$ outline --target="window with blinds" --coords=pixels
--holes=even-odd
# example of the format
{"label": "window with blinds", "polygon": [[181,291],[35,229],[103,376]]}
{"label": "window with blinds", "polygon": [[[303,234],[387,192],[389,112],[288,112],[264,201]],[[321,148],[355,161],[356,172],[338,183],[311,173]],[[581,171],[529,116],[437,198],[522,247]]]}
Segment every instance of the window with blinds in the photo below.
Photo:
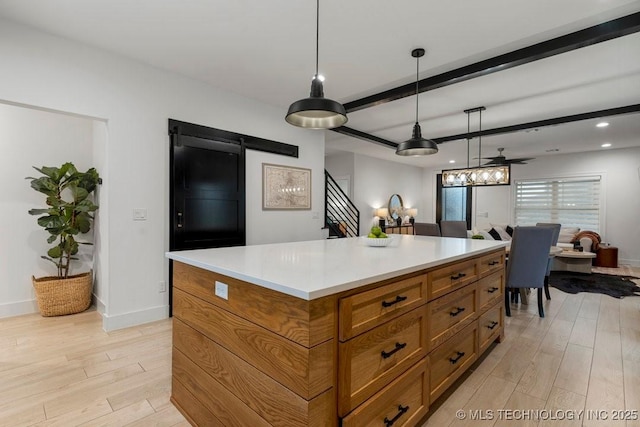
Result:
{"label": "window with blinds", "polygon": [[567,227],[578,227],[582,230],[588,230],[599,232],[601,204],[601,176],[585,177],[537,180],[515,181],[515,225],[534,225],[538,222],[544,222],[559,223]]}

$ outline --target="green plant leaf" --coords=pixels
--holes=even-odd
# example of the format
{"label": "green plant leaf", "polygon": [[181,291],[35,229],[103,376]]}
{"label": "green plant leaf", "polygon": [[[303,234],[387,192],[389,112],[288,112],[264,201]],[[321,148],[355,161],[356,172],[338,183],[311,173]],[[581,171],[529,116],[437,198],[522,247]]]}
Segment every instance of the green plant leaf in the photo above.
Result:
{"label": "green plant leaf", "polygon": [[90,219],[86,213],[79,213],[76,217],[75,225],[78,230],[82,233],[86,233],[91,230],[90,229],[91,227],[91,223]]}
{"label": "green plant leaf", "polygon": [[57,240],[58,236],[56,235],[52,235],[48,237],[47,242],[47,243],[51,244],[52,243],[56,240]]}
{"label": "green plant leaf", "polygon": [[59,245],[54,247],[50,248],[47,253],[51,258],[61,258],[63,254],[63,252]]}
{"label": "green plant leaf", "polygon": [[63,226],[64,224],[62,220],[59,216],[48,215],[46,216],[39,217],[37,221],[39,225],[48,229],[49,228],[58,228]]}
{"label": "green plant leaf", "polygon": [[50,178],[46,177],[40,177],[42,178],[33,179],[30,184],[33,189],[44,194],[48,196],[57,196],[58,186],[56,182]]}
{"label": "green plant leaf", "polygon": [[37,208],[35,209],[31,209],[27,212],[31,215],[41,215],[47,213],[49,213],[49,209],[41,209]]}
{"label": "green plant leaf", "polygon": [[73,186],[72,185],[71,190],[74,200],[75,203],[79,203],[87,198],[89,194],[87,190],[81,187]]}

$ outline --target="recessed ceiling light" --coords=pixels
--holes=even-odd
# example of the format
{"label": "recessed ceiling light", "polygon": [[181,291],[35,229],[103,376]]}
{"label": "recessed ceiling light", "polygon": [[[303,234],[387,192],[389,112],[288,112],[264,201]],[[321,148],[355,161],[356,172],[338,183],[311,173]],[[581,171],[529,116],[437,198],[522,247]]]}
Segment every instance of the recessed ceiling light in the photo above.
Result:
{"label": "recessed ceiling light", "polygon": [[599,122],[596,126],[596,127],[601,128],[603,128],[609,126],[609,123],[607,122]]}
{"label": "recessed ceiling light", "polygon": [[607,148],[612,146],[612,144],[610,143],[605,143],[601,144],[602,149],[603,148]]}
{"label": "recessed ceiling light", "polygon": [[451,164],[455,163],[455,160],[449,160],[450,165]]}

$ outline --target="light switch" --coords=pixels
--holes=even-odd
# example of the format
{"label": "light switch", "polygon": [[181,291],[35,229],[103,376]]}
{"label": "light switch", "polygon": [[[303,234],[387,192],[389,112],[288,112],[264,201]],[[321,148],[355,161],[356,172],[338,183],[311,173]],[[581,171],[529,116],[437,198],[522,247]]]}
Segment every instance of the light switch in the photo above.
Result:
{"label": "light switch", "polygon": [[134,208],[133,211],[133,220],[136,221],[143,221],[147,219],[147,209],[141,208]]}
{"label": "light switch", "polygon": [[215,295],[223,299],[228,300],[228,285],[222,282],[216,281],[215,284]]}

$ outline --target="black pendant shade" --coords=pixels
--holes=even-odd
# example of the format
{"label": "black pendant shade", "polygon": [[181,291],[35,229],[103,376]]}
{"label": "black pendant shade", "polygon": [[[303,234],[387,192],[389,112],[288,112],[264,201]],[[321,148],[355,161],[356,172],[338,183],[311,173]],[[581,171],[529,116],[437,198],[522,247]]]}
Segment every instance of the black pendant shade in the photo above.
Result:
{"label": "black pendant shade", "polygon": [[312,81],[311,87],[310,96],[292,103],[285,118],[287,122],[295,126],[312,129],[329,129],[341,126],[347,122],[348,120],[344,106],[336,101],[324,97],[323,84],[318,75],[319,28],[319,0],[317,0],[316,29],[316,72]]}
{"label": "black pendant shade", "polygon": [[417,61],[416,76],[416,121],[413,128],[412,138],[399,144],[396,150],[396,155],[407,156],[418,156],[434,154],[438,152],[437,144],[433,141],[428,139],[422,138],[421,132],[421,128],[418,122],[418,115],[419,73],[419,58],[425,55],[425,50],[421,48],[413,50],[411,53],[412,57],[415,57]]}
{"label": "black pendant shade", "polygon": [[434,154],[438,152],[437,144],[431,140],[422,138],[420,124],[416,122],[413,129],[412,138],[399,144],[397,148],[396,154],[404,156],[417,156]]}
{"label": "black pendant shade", "polygon": [[310,96],[292,103],[285,118],[287,122],[293,125],[305,128],[316,129],[329,129],[341,126],[347,122],[346,111],[342,104],[330,99],[324,97],[323,83],[316,75],[312,81],[311,87]]}

